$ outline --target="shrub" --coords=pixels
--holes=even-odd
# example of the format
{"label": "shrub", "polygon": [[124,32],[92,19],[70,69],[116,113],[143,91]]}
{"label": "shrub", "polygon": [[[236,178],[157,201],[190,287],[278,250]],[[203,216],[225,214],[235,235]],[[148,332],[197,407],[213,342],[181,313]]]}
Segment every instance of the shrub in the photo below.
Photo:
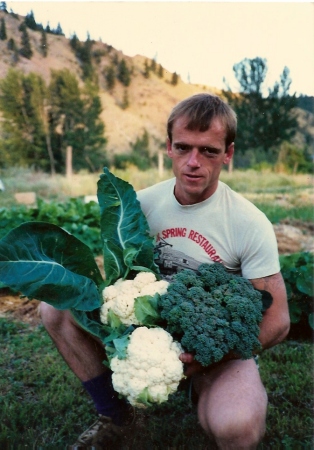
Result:
{"label": "shrub", "polygon": [[281,271],[285,282],[288,297],[290,318],[292,324],[304,323],[304,317],[306,317],[308,323],[312,330],[314,329],[313,298],[314,298],[313,284],[314,254],[307,252],[302,252],[289,255],[284,255],[280,256]]}

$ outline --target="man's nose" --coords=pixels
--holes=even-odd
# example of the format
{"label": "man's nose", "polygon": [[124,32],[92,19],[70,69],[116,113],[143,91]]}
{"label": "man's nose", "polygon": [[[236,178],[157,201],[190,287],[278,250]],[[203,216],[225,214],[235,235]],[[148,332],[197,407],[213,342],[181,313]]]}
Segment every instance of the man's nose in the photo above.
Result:
{"label": "man's nose", "polygon": [[193,148],[189,153],[188,166],[193,167],[200,167],[201,163],[200,162],[200,153],[197,148]]}

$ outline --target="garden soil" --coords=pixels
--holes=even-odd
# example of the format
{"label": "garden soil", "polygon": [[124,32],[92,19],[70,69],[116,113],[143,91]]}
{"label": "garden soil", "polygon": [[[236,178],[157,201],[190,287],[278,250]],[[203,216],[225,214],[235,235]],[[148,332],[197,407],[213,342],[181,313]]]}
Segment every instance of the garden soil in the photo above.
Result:
{"label": "garden soil", "polygon": [[[314,243],[313,236],[314,224],[296,221],[284,221],[281,223],[274,226],[275,233],[277,238],[278,246],[280,254],[289,254],[304,251],[314,252]],[[33,326],[37,325],[41,322],[39,310],[40,306],[40,302],[36,300],[29,301],[26,297],[23,298],[19,295],[12,295],[9,289],[4,288],[0,290],[0,317],[8,317],[6,318],[25,322]],[[101,257],[97,257],[96,261],[102,273],[103,273],[103,263]]]}

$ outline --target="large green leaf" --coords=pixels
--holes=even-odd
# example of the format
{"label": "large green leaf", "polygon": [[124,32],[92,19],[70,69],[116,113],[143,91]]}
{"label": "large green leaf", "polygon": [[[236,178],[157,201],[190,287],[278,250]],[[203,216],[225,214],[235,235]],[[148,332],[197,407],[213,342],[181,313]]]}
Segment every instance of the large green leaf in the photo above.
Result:
{"label": "large green leaf", "polygon": [[106,284],[112,284],[119,278],[125,278],[130,270],[134,269],[139,271],[142,266],[157,273],[158,269],[154,261],[154,243],[153,238],[149,236],[149,227],[133,188],[130,184],[116,177],[106,168],[104,168],[104,173],[99,177],[97,194],[101,213],[100,225],[103,243],[104,265],[106,276]]}
{"label": "large green leaf", "polygon": [[43,222],[26,222],[9,232],[0,242],[0,281],[6,285],[28,297],[47,302],[58,309],[66,309],[73,308],[85,311],[90,311],[99,307],[101,302],[98,288],[102,286],[103,280],[90,249],[82,242],[58,226]]}

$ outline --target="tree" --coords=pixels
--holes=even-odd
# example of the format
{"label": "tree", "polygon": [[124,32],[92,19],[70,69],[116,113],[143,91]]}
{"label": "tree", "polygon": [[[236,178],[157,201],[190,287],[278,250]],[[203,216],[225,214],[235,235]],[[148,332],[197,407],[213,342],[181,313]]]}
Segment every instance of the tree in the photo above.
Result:
{"label": "tree", "polygon": [[41,35],[40,46],[42,53],[44,57],[47,57],[48,51],[47,33],[46,33],[44,29],[41,30]]}
{"label": "tree", "polygon": [[126,61],[123,59],[121,59],[118,64],[117,71],[117,79],[126,87],[130,85],[131,79],[131,73],[127,66]]}
{"label": "tree", "polygon": [[95,84],[88,82],[80,94],[83,96],[83,111],[82,113],[84,126],[79,126],[77,129],[77,136],[76,140],[77,144],[75,148],[74,168],[78,170],[87,166],[93,172],[101,170],[107,163],[105,148],[107,141],[105,137],[105,127],[103,122],[100,117],[102,109],[98,88]]}
{"label": "tree", "polygon": [[54,34],[64,36],[64,34],[61,26],[60,23],[58,23],[57,28],[54,30],[53,31]]}
{"label": "tree", "polygon": [[64,171],[66,160],[66,151],[69,146],[73,148],[74,169],[87,168],[91,170],[101,169],[104,163],[106,140],[104,136],[104,125],[100,117],[101,105],[97,87],[90,85],[80,88],[74,75],[67,70],[52,72],[50,85],[47,87],[44,81],[39,75],[32,73],[25,76],[22,72],[10,69],[6,77],[0,81],[0,110],[2,114],[2,140],[0,140],[0,165],[9,164],[31,166],[53,173]]}
{"label": "tree", "polygon": [[128,108],[130,103],[129,102],[128,92],[127,89],[124,89],[123,98],[121,105],[121,107],[123,110]]}
{"label": "tree", "polygon": [[149,65],[147,60],[145,60],[144,67],[144,72],[143,74],[146,79],[148,79],[150,76],[150,70]]}
{"label": "tree", "polygon": [[261,58],[257,57],[258,58],[250,59],[246,58],[233,66],[233,70],[236,78],[240,85],[240,92],[247,94],[253,94],[257,96],[262,96],[262,86],[264,82],[266,76],[267,70],[267,64],[266,59]]}
{"label": "tree", "polygon": [[0,11],[2,11],[6,13],[8,13],[7,9],[7,5],[5,1],[1,1],[0,4]]}
{"label": "tree", "polygon": [[30,60],[33,54],[33,50],[32,52],[29,36],[25,25],[24,23],[19,27],[22,33],[21,42],[22,47],[20,49],[20,54],[26,58]]}
{"label": "tree", "polygon": [[157,72],[156,71],[157,64],[156,63],[156,59],[154,59],[156,58],[152,59],[150,68],[153,73]]}
{"label": "tree", "polygon": [[176,72],[175,71],[172,75],[171,82],[171,84],[175,86],[176,85],[178,84],[178,76]]}
{"label": "tree", "polygon": [[8,41],[7,48],[13,53],[12,58],[12,60],[14,64],[18,62],[19,58],[19,52],[15,42],[13,38],[10,38]]}
{"label": "tree", "polygon": [[70,44],[75,53],[76,57],[81,61],[82,70],[83,74],[83,79],[93,78],[94,72],[92,62],[92,42],[88,34],[86,41],[82,44],[77,37],[75,33],[70,40]]}
{"label": "tree", "polygon": [[78,49],[80,44],[80,42],[75,32],[71,37],[70,40],[70,45],[71,47],[74,51],[75,53]]}
{"label": "tree", "polygon": [[163,68],[161,64],[159,64],[158,73],[157,73],[159,78],[163,78],[164,73],[163,72]]}
{"label": "tree", "polygon": [[30,29],[34,30],[35,32],[37,29],[37,23],[36,23],[33,11],[29,11],[31,12],[27,14],[24,21],[25,25]]}
{"label": "tree", "polygon": [[47,158],[44,130],[38,105],[43,102],[45,95],[45,91],[43,79],[39,75],[33,74],[25,75],[18,71],[10,69],[6,77],[0,81],[0,110],[2,111],[3,121],[2,125],[5,137],[1,142],[0,148],[6,162],[17,165],[29,165],[46,170],[49,166],[47,162]]}
{"label": "tree", "polygon": [[254,149],[259,149],[266,154],[270,152],[276,152],[280,143],[288,138],[292,137],[295,132],[297,124],[293,109],[296,105],[296,101],[295,96],[290,96],[289,92],[291,81],[289,77],[289,70],[285,67],[278,83],[277,81],[273,88],[269,89],[267,97],[263,91],[263,86],[267,72],[267,60],[258,57],[253,59],[246,58],[233,66],[234,73],[239,85],[239,93],[237,94],[231,92],[230,88],[223,93],[236,112],[238,119],[238,128],[236,141],[237,147],[243,152]]}
{"label": "tree", "polygon": [[300,165],[302,164],[306,164],[306,161],[304,149],[301,148],[289,142],[285,141],[281,143],[277,163],[277,170],[286,169],[291,170],[292,174],[296,174]]}
{"label": "tree", "polygon": [[0,40],[6,40],[7,38],[6,30],[6,26],[4,18],[1,18],[0,25]]}
{"label": "tree", "polygon": [[113,163],[115,167],[122,170],[127,168],[128,164],[131,164],[138,167],[142,171],[146,170],[151,167],[153,160],[150,155],[149,144],[149,134],[145,128],[141,137],[137,137],[136,141],[130,144],[131,153],[127,154],[119,154],[114,155]]}
{"label": "tree", "polygon": [[65,168],[66,147],[73,147],[73,165],[75,170],[88,167],[92,170],[97,169],[101,166],[105,153],[105,148],[104,125],[100,118],[101,108],[100,100],[98,94],[98,88],[90,82],[87,83],[87,87],[81,89],[76,78],[68,69],[58,71],[52,71],[51,76],[51,82],[49,86],[51,111],[52,142],[55,156],[61,167]]}
{"label": "tree", "polygon": [[116,79],[115,70],[113,66],[111,65],[105,69],[104,72],[104,76],[106,81],[107,87],[107,88],[110,92],[114,88]]}

